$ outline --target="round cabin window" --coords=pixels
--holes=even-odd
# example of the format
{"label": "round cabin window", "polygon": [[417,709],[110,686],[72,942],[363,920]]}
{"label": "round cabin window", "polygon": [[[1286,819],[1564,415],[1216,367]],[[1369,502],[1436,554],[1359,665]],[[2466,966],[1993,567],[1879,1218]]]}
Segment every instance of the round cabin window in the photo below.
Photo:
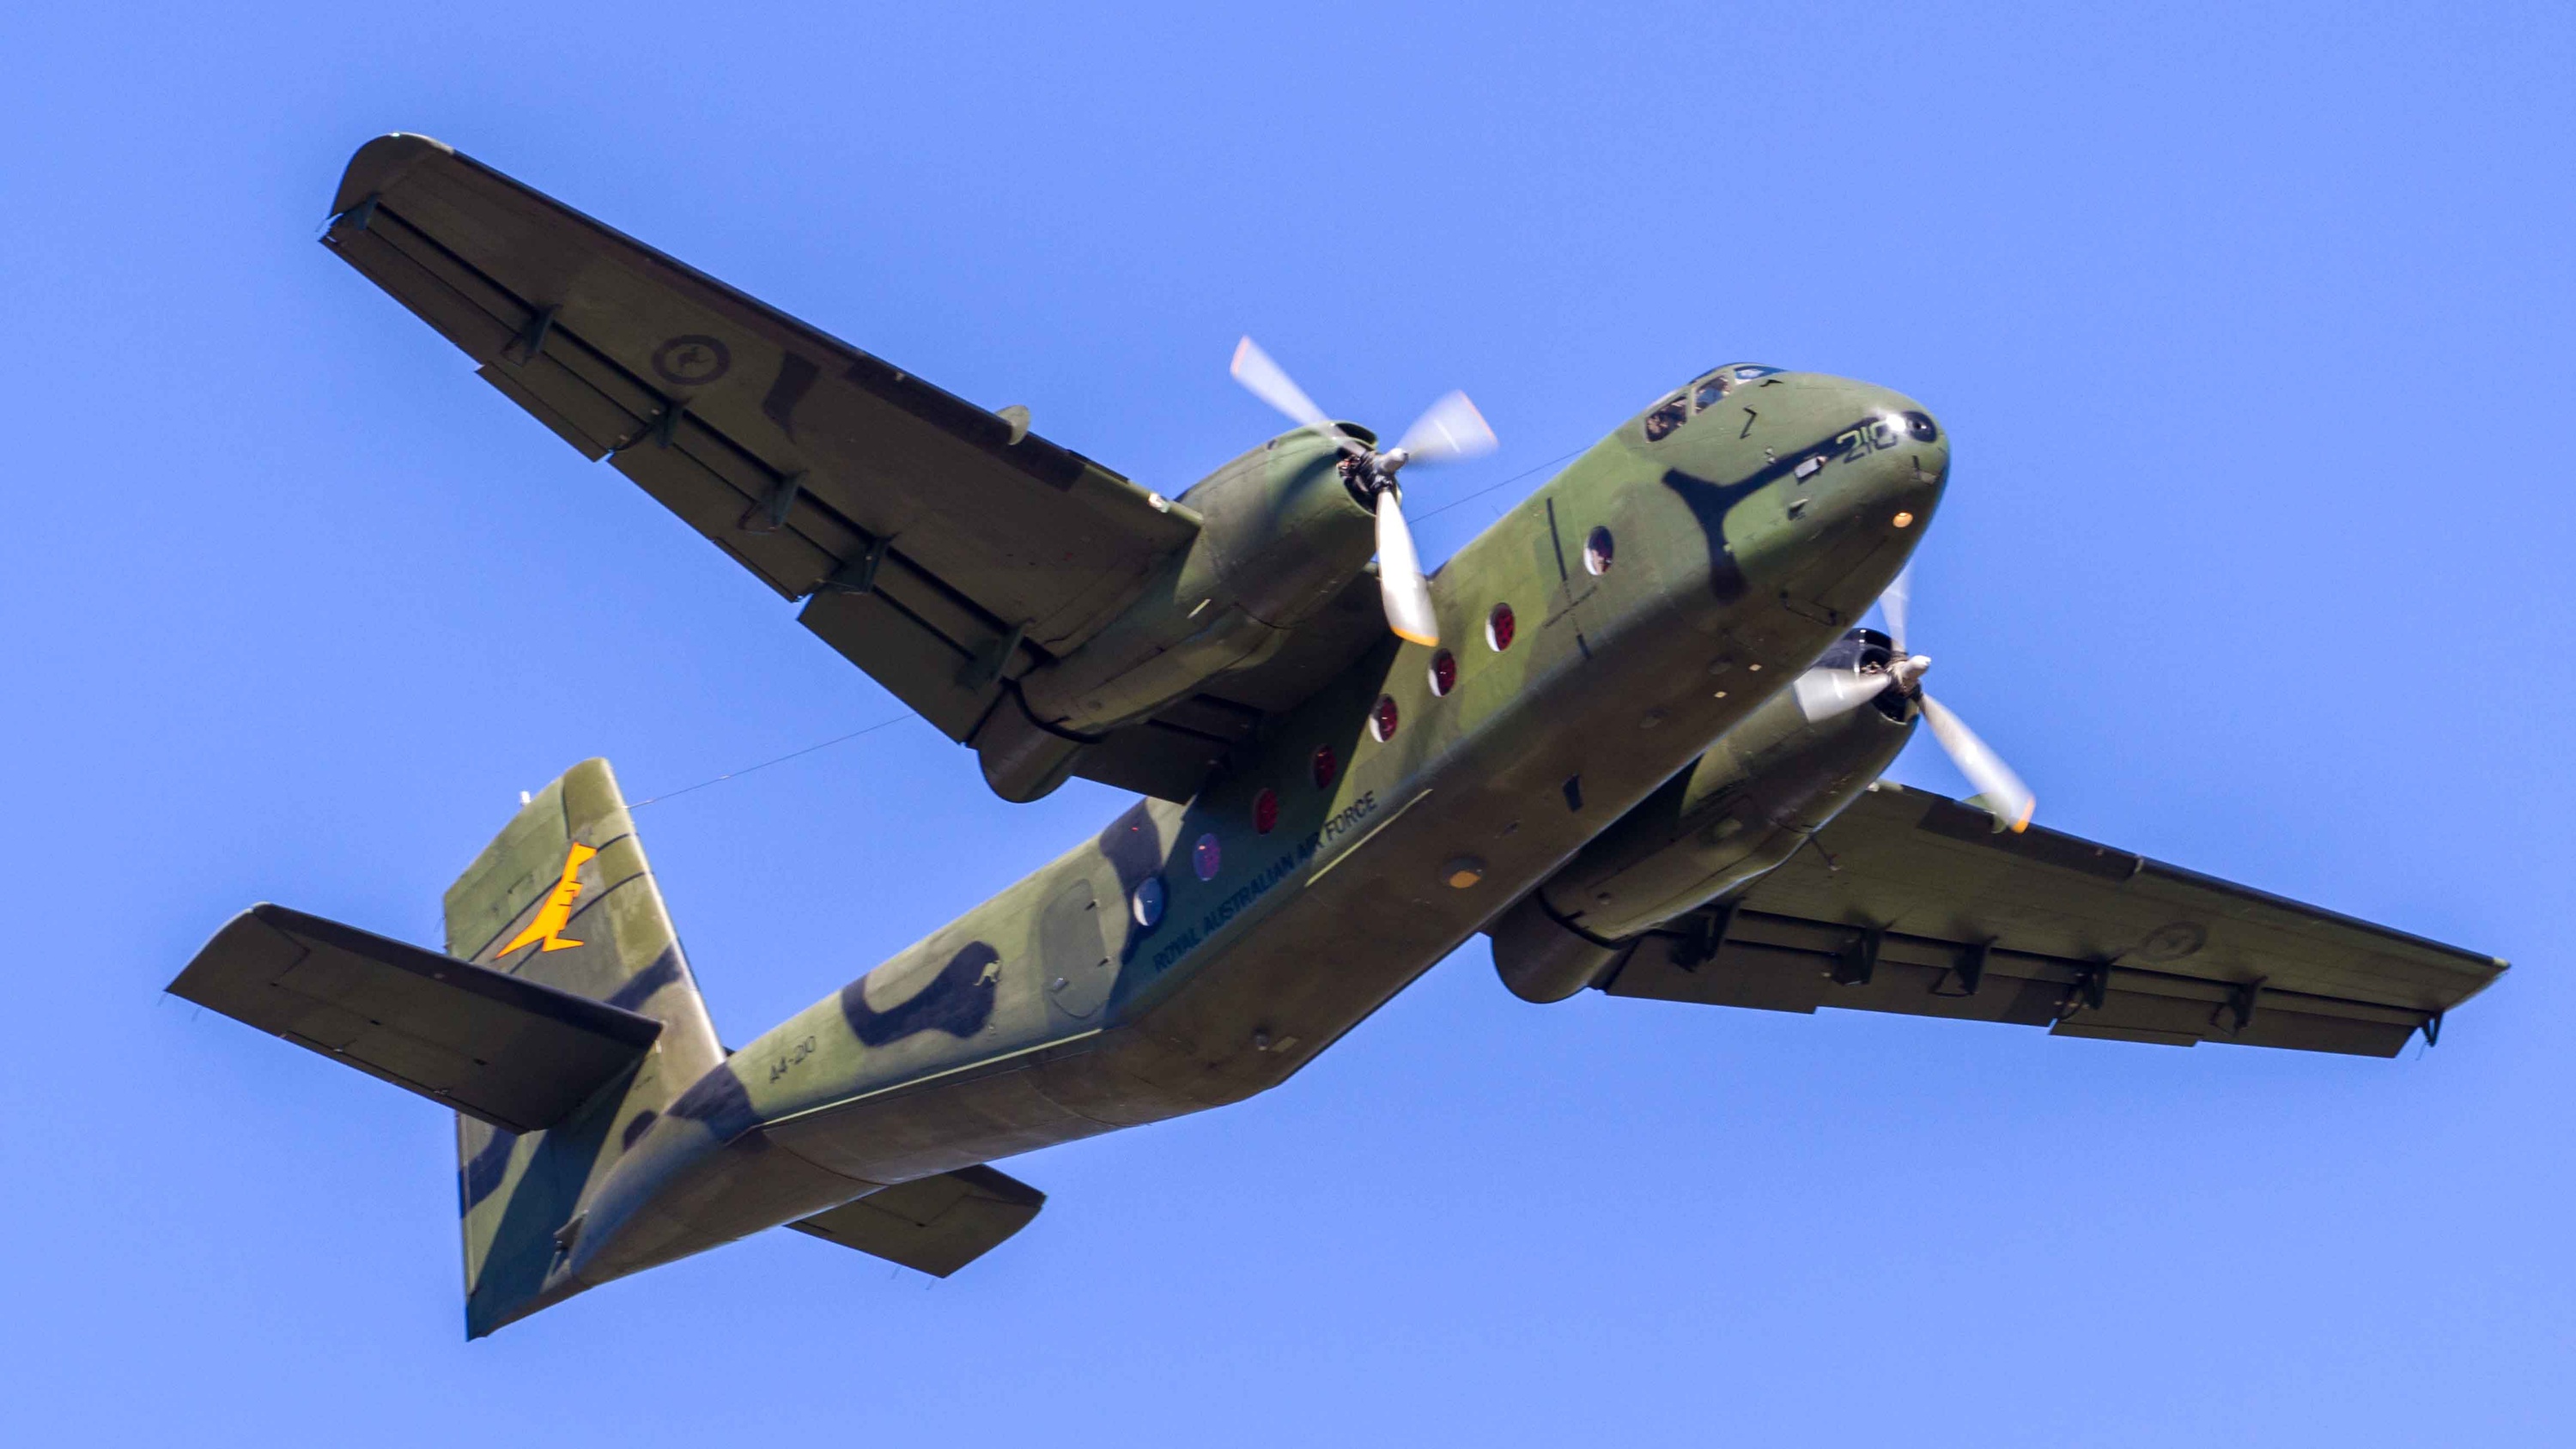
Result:
{"label": "round cabin window", "polygon": [[1372,737],[1381,743],[1391,740],[1397,731],[1399,723],[1399,714],[1396,702],[1388,695],[1381,695],[1372,710],[1369,719],[1369,726]]}
{"label": "round cabin window", "polygon": [[1311,761],[1312,777],[1317,789],[1329,789],[1338,775],[1338,759],[1330,745],[1319,745],[1314,752]]}
{"label": "round cabin window", "polygon": [[1436,696],[1445,696],[1455,687],[1457,676],[1457,662],[1450,651],[1443,649],[1436,652],[1429,666],[1428,679],[1432,694]]}
{"label": "round cabin window", "polygon": [[1213,880],[1221,870],[1222,860],[1222,849],[1218,836],[1211,832],[1202,835],[1195,844],[1193,851],[1193,866],[1198,879],[1204,882]]}
{"label": "round cabin window", "polygon": [[1515,634],[1516,620],[1509,604],[1497,603],[1490,612],[1486,628],[1486,637],[1490,647],[1497,652],[1507,650],[1512,644]]}
{"label": "round cabin window", "polygon": [[1165,901],[1165,888],[1160,876],[1149,876],[1134,889],[1131,900],[1131,911],[1140,928],[1150,929],[1158,924],[1164,913]]}
{"label": "round cabin window", "polygon": [[1614,539],[1607,527],[1594,527],[1588,536],[1584,552],[1584,563],[1588,572],[1596,576],[1604,574],[1610,569],[1614,556]]}
{"label": "round cabin window", "polygon": [[1252,818],[1256,833],[1266,835],[1274,829],[1278,820],[1280,807],[1279,798],[1275,790],[1265,787],[1257,792],[1252,803]]}

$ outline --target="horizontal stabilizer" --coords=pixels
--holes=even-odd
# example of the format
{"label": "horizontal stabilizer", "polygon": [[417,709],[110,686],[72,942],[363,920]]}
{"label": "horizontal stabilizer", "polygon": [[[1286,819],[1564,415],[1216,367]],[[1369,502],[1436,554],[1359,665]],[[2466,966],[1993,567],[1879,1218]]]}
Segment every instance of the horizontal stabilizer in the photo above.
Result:
{"label": "horizontal stabilizer", "polygon": [[1047,1195],[988,1166],[975,1166],[894,1186],[790,1225],[793,1229],[942,1278],[950,1275],[1017,1233],[1036,1217]]}
{"label": "horizontal stabilizer", "polygon": [[260,904],[229,921],[167,988],[171,993],[335,1059],[506,1131],[525,1133],[549,1128],[635,1065],[658,1037],[663,1024],[650,1017],[274,904]]}

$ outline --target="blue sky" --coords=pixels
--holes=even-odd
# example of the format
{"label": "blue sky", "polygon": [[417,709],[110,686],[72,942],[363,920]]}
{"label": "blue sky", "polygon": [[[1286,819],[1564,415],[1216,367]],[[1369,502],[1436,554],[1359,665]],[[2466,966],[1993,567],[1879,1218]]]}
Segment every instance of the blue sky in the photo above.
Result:
{"label": "blue sky", "polygon": [[[2505,1444],[2575,1438],[2568,873],[2571,234],[2576,16],[2565,5],[1277,8],[514,6],[18,7],[1,19],[0,280],[16,505],[0,543],[13,1045],[0,1062],[16,1125],[0,1139],[0,1432],[32,1442],[379,1445],[897,1439],[960,1443]],[[1171,493],[1274,427],[1223,371],[1248,330],[1336,412],[1392,426],[1453,385],[1479,400],[1505,446],[1408,490],[1436,560],[1539,479],[1470,496],[1578,447],[1699,368],[1743,358],[1872,378],[1925,400],[1956,439],[1954,481],[1918,564],[1917,626],[1950,701],[2035,783],[2048,824],[2517,961],[2434,1049],[2392,1062],[2075,1042],[1999,1027],[1510,998],[1471,945],[1283,1089],[1244,1106],[1014,1161],[1053,1201],[1029,1232],[946,1283],[778,1233],[621,1283],[469,1346],[461,1341],[449,1122],[421,1102],[158,994],[227,914],[263,898],[432,942],[439,892],[530,788],[593,753],[652,796],[900,713],[765,592],[611,470],[586,464],[474,379],[465,359],[313,243],[346,154],[390,129],[427,131],[887,358]],[[1026,808],[990,799],[969,757],[916,721],[642,811],[639,820],[723,1032],[742,1041],[1056,853],[1124,803],[1082,782]],[[1964,792],[1927,751],[1900,778]]]}

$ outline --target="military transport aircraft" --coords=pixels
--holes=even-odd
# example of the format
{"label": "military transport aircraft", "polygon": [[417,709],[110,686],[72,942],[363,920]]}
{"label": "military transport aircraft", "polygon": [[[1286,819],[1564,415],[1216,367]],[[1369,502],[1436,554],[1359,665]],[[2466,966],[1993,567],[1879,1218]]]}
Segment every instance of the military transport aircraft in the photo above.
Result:
{"label": "military transport aircraft", "polygon": [[[1828,1006],[2045,1027],[2055,1035],[2189,1046],[2202,1040],[2388,1057],[2501,974],[2505,964],[2030,825],[2030,791],[1923,688],[1929,659],[1908,651],[1901,571],[1943,495],[1949,440],[1924,407],[1873,385],[1756,364],[1722,366],[1651,402],[1425,579],[1401,514],[1400,472],[1491,445],[1473,406],[1452,394],[1392,446],[1323,412],[1247,339],[1234,374],[1297,423],[1169,500],[1031,431],[1025,409],[984,410],[764,305],[423,136],[368,142],[348,164],[323,244],[466,352],[493,387],[591,460],[606,459],[799,611],[798,621],[975,755],[996,794],[1025,802],[1078,775],[1144,796],[1091,839],[737,1051],[721,1047],[608,765],[584,761],[536,794],[446,893],[443,953],[268,904],[228,922],[169,989],[455,1110],[471,1337],[610,1280],[782,1224],[935,1275],[955,1271],[1028,1223],[1044,1196],[988,1165],[1037,1148],[1237,1101],[1281,1083],[1478,931],[1512,992],[1541,1003],[1581,992],[1806,1013]],[[1965,803],[1877,778],[1922,722],[1981,792]],[[1883,595],[1889,632],[1855,627]]]}

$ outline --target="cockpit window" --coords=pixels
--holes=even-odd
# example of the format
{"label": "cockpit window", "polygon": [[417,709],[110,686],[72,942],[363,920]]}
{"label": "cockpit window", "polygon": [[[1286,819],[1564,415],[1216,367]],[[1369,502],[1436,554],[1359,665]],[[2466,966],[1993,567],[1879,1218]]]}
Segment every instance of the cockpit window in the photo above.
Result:
{"label": "cockpit window", "polygon": [[1783,373],[1784,369],[1759,364],[1737,364],[1716,369],[1659,406],[1647,416],[1644,426],[1648,441],[1659,441],[1668,436],[1692,417],[1721,403],[1738,384],[1771,377]]}
{"label": "cockpit window", "polygon": [[1689,416],[1686,395],[1677,395],[1656,408],[1644,421],[1644,430],[1648,441],[1660,441],[1682,425]]}

